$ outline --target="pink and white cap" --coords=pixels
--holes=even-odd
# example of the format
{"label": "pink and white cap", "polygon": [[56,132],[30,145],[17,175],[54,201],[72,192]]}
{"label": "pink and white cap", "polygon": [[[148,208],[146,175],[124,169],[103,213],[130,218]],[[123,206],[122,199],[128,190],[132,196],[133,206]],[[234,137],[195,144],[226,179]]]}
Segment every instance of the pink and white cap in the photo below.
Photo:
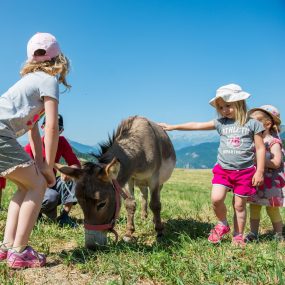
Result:
{"label": "pink and white cap", "polygon": [[255,111],[262,111],[268,114],[273,120],[276,125],[280,125],[281,124],[280,113],[278,109],[275,106],[271,105],[263,105],[263,106],[256,108],[251,109],[249,112],[250,114],[254,112]]}
{"label": "pink and white cap", "polygon": [[[28,59],[27,62],[41,62],[50,60],[55,57],[59,55],[61,51],[58,43],[56,39],[52,34],[48,33],[37,33],[28,41],[27,48],[27,55]],[[40,55],[35,55],[36,50],[44,50],[46,54]]]}

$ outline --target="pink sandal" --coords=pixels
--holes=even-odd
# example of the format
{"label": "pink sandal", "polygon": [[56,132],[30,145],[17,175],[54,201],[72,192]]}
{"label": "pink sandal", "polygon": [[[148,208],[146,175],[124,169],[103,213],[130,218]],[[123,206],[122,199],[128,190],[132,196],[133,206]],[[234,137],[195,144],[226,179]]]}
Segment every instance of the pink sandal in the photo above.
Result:
{"label": "pink sandal", "polygon": [[239,247],[243,247],[242,248],[246,246],[246,243],[244,239],[242,234],[237,234],[239,235],[235,235],[232,240],[232,244],[235,246]]}
{"label": "pink sandal", "polygon": [[230,227],[222,224],[217,224],[211,231],[209,237],[208,236],[208,241],[214,244],[219,243],[226,234],[230,232]]}

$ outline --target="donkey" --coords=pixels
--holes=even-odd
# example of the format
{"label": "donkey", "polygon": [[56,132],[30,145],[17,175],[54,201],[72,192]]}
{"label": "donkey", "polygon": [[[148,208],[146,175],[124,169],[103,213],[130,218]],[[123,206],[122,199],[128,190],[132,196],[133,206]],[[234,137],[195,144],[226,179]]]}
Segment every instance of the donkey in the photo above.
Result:
{"label": "donkey", "polygon": [[[160,193],[163,185],[170,177],[175,166],[176,160],[175,152],[172,144],[167,134],[161,127],[143,117],[135,116],[122,121],[114,134],[107,142],[100,144],[100,153],[96,156],[98,163],[87,162],[82,169],[77,169],[65,166],[58,167],[59,171],[72,177],[76,180],[76,196],[84,214],[85,232],[85,245],[89,248],[94,248],[97,244],[101,245],[106,243],[106,230],[110,230],[114,232],[114,220],[117,218],[120,206],[120,193],[125,199],[125,204],[127,212],[127,227],[124,240],[128,241],[132,239],[133,234],[135,230],[134,221],[134,216],[136,208],[136,203],[134,197],[134,186],[139,187],[142,193],[143,201],[142,217],[146,217],[147,199],[147,187],[150,191],[150,201],[149,206],[153,213],[153,220],[157,236],[160,237],[163,233],[163,227],[160,214],[161,210]],[[120,188],[124,186],[125,192]],[[91,233],[92,239],[89,238]]]}

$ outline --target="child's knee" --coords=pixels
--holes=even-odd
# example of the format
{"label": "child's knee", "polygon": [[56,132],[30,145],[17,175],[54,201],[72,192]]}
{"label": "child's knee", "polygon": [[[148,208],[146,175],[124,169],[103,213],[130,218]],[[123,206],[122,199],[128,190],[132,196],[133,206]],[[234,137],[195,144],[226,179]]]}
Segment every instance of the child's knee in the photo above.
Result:
{"label": "child's knee", "polygon": [[213,206],[216,207],[221,205],[224,204],[224,199],[222,199],[219,197],[212,197],[211,201]]}
{"label": "child's knee", "polygon": [[242,203],[244,202],[239,201],[235,201],[234,204],[234,209],[238,212],[242,212],[246,210],[246,204]]}

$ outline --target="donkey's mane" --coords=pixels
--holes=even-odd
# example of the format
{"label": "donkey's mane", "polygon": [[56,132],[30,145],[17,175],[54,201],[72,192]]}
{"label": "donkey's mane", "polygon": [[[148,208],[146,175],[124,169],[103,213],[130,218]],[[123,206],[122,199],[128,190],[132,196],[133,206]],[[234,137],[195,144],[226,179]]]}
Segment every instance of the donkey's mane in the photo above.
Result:
{"label": "donkey's mane", "polygon": [[101,167],[98,167],[100,166],[96,163],[90,162],[86,162],[83,164],[83,168],[90,174],[93,174],[94,172],[98,173],[96,172],[100,171]]}
{"label": "donkey's mane", "polygon": [[112,135],[108,135],[108,140],[99,144],[99,153],[97,154],[93,153],[92,156],[93,156],[101,163],[108,163],[112,160],[114,156],[112,153],[108,153],[108,151],[112,146],[116,140],[125,136],[131,128],[134,120],[138,117],[137,116],[133,116],[126,119],[121,122],[116,131]]}

